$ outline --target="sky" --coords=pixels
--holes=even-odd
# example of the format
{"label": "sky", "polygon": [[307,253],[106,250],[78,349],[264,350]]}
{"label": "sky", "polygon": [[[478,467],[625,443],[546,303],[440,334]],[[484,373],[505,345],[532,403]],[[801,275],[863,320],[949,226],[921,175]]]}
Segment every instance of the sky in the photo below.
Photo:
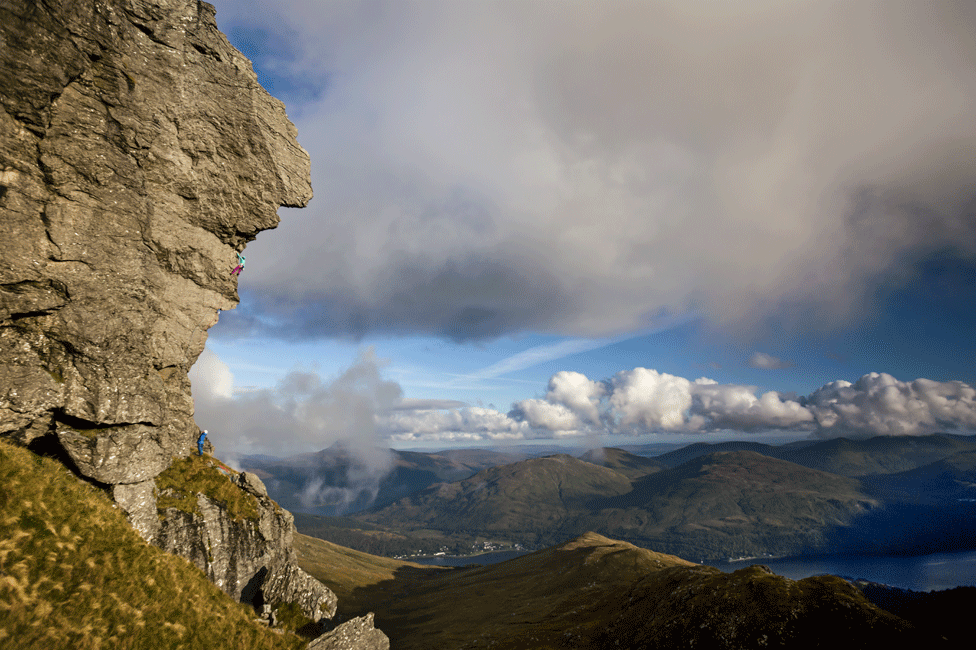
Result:
{"label": "sky", "polygon": [[288,455],[331,446],[435,449],[537,443],[597,446],[655,442],[976,433],[976,5],[967,1],[792,1],[403,1],[213,0],[220,29],[252,61],[260,83],[283,102],[311,159],[314,197],[306,209],[280,209],[281,225],[248,245],[237,310],[223,313],[191,375],[198,423],[226,453]]}

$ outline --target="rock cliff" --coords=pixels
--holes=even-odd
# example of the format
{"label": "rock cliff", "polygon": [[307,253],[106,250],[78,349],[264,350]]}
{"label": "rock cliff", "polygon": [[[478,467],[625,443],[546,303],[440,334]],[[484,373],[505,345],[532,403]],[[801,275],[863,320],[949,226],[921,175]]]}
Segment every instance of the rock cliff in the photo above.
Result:
{"label": "rock cliff", "polygon": [[[196,0],[4,0],[0,5],[0,401],[0,438],[55,451],[76,473],[109,490],[145,539],[194,561],[224,591],[237,598],[297,602],[311,619],[333,615],[335,596],[292,563],[290,515],[271,501],[255,476],[236,474],[212,462],[211,489],[235,489],[239,496],[216,498],[208,488],[178,498],[158,485],[161,474],[194,452],[197,435],[188,375],[221,311],[237,305],[236,255],[261,231],[277,226],[279,206],[303,207],[311,198],[309,160],[281,103],[260,87],[249,63],[217,29],[213,6]],[[230,513],[227,500],[248,505],[248,515]]]}

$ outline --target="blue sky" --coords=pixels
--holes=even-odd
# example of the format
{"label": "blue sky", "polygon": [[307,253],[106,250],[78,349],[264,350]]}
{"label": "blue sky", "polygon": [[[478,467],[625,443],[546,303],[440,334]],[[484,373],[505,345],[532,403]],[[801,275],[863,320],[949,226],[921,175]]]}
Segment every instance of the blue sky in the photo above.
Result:
{"label": "blue sky", "polygon": [[967,3],[794,3],[788,11],[765,2],[688,3],[327,2],[216,2],[218,25],[251,61],[262,85],[284,103],[312,160],[314,199],[304,210],[281,209],[282,225],[248,245],[238,310],[222,314],[193,377],[198,421],[218,442],[239,453],[289,453],[319,449],[341,439],[349,444],[438,447],[544,441],[584,445],[757,436],[911,435],[976,429],[976,115],[976,12]]}

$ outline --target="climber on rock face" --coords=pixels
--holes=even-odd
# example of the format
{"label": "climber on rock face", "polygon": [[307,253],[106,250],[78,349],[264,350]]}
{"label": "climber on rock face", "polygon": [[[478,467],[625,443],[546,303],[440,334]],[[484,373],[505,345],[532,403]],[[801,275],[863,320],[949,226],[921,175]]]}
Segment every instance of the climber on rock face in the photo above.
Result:
{"label": "climber on rock face", "polygon": [[208,432],[207,430],[203,430],[200,435],[197,442],[198,448],[198,455],[202,456],[203,454],[204,443],[207,436]]}
{"label": "climber on rock face", "polygon": [[236,253],[238,258],[239,263],[232,271],[232,275],[239,276],[243,270],[245,265],[245,258],[241,253]]}

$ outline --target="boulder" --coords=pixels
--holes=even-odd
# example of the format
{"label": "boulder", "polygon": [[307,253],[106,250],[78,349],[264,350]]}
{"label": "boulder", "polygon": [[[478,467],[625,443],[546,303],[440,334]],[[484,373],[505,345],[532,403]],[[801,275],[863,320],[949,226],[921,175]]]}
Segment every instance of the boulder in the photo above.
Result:
{"label": "boulder", "polygon": [[371,611],[367,615],[355,618],[340,625],[331,631],[324,634],[310,642],[307,646],[308,650],[389,650],[390,646],[388,637],[381,631],[375,628],[373,620],[374,616]]}
{"label": "boulder", "polygon": [[317,580],[293,563],[290,562],[270,570],[261,588],[263,603],[275,606],[282,603],[294,603],[298,605],[305,616],[317,622],[324,618],[331,619],[335,614],[337,606],[337,599],[335,594]]}

